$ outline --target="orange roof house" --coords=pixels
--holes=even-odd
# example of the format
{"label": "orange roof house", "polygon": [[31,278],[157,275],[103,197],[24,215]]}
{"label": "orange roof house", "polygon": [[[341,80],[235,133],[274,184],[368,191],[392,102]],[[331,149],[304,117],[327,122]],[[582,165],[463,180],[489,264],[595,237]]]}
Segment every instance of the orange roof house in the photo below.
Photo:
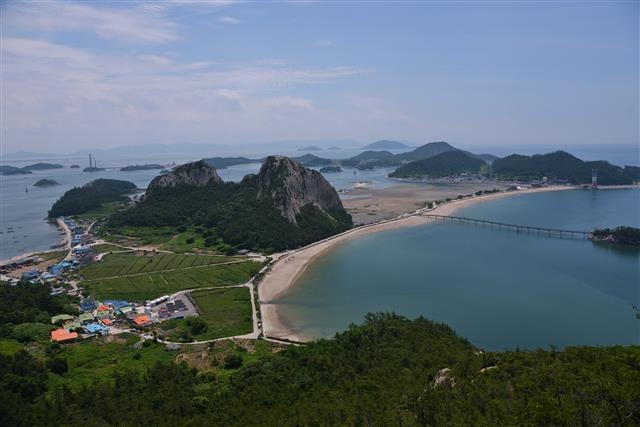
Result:
{"label": "orange roof house", "polygon": [[51,331],[51,340],[57,342],[67,342],[75,340],[78,338],[78,333],[74,332],[68,332],[65,328],[62,328]]}
{"label": "orange roof house", "polygon": [[108,311],[111,309],[108,306],[103,304],[104,305],[100,305],[97,309],[97,311]]}
{"label": "orange roof house", "polygon": [[147,315],[140,315],[133,319],[134,322],[136,326],[143,327],[141,326],[146,326],[152,323],[151,318]]}
{"label": "orange roof house", "polygon": [[108,326],[112,325],[112,323],[111,319],[107,318],[104,318],[100,320],[104,325]]}

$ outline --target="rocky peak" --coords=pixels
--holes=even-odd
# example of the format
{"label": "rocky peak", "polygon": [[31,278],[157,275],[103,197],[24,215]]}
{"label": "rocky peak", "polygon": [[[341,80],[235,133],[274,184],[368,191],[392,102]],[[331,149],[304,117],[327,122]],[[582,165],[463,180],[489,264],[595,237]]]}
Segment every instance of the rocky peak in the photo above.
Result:
{"label": "rocky peak", "polygon": [[304,206],[310,204],[324,211],[336,209],[343,210],[343,206],[336,191],[318,171],[308,169],[292,159],[282,156],[269,156],[263,164],[257,177],[258,197],[268,197],[272,199],[276,208],[292,223],[296,223],[296,216]]}
{"label": "rocky peak", "polygon": [[210,166],[204,161],[200,161],[187,163],[176,168],[172,171],[163,175],[160,175],[154,178],[149,185],[148,191],[152,191],[159,188],[175,187],[181,185],[185,185],[199,187],[203,187],[212,183],[222,183],[222,180],[214,168]]}

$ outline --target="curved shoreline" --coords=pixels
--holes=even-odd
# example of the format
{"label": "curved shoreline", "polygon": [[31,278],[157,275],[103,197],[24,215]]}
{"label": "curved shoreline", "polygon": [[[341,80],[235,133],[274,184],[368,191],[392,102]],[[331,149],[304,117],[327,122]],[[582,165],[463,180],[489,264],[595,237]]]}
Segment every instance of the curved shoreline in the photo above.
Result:
{"label": "curved shoreline", "polygon": [[[432,214],[445,215],[450,215],[457,210],[476,203],[495,200],[501,198],[542,192],[572,190],[582,188],[579,186],[563,186],[559,187],[547,187],[497,193],[451,201],[440,205],[430,210],[426,209],[420,209],[414,212],[401,215],[395,218],[355,228],[299,249],[276,255],[271,268],[262,280],[258,288],[258,293],[261,306],[262,320],[264,335],[268,337],[303,342],[308,340],[288,327],[284,325],[278,313],[277,299],[289,291],[314,260],[336,246],[352,238],[382,231],[427,224],[434,221],[416,214],[427,211]],[[636,188],[638,186],[615,186],[602,188]]]}

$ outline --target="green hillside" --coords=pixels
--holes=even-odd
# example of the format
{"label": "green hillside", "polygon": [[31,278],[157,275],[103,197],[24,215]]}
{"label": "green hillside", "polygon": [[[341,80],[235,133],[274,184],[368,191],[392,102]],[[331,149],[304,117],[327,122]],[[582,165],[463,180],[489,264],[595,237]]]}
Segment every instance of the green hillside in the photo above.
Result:
{"label": "green hillside", "polygon": [[471,157],[460,151],[447,151],[426,159],[411,162],[400,167],[388,176],[399,178],[438,178],[465,173],[478,173],[480,169],[486,163],[481,160]]}
{"label": "green hillside", "polygon": [[624,168],[613,165],[605,161],[592,161],[586,162],[564,151],[557,151],[549,154],[528,156],[514,154],[493,162],[493,173],[497,178],[505,180],[520,180],[524,181],[535,180],[540,180],[545,176],[553,180],[566,180],[573,184],[584,184],[591,183],[592,169],[598,169],[598,183],[604,185],[612,185],[631,184],[637,174],[637,169],[630,167]]}

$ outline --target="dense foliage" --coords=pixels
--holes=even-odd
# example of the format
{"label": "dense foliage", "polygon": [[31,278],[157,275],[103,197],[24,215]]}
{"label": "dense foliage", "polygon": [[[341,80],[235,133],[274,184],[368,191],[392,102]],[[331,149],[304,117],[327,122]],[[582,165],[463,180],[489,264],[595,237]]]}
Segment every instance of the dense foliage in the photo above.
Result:
{"label": "dense foliage", "polygon": [[528,156],[514,154],[493,162],[493,172],[496,177],[507,180],[520,180],[524,181],[535,180],[540,180],[545,176],[553,180],[566,180],[573,184],[591,184],[592,169],[598,169],[598,183],[604,185],[617,185],[633,183],[635,170],[631,167],[623,168],[616,166],[604,161],[595,161],[585,162],[563,151],[558,151],[549,154]]}
{"label": "dense foliage", "polygon": [[63,313],[73,314],[78,311],[71,303],[71,297],[64,295],[50,295],[50,287],[21,282],[14,286],[9,286],[5,284],[0,284],[0,337],[14,338],[23,341],[28,341],[33,338],[38,338],[44,333],[44,338],[48,340],[48,332],[51,325],[50,320],[52,316]]}
{"label": "dense foliage", "polygon": [[635,246],[640,246],[640,229],[638,228],[625,226],[621,226],[614,229],[606,228],[593,230],[591,234],[593,240],[604,241],[620,244]]}
{"label": "dense foliage", "polygon": [[293,347],[276,354],[262,356],[255,362],[243,364],[241,357],[225,359],[225,369],[241,368],[230,377],[199,373],[183,365],[158,363],[143,374],[125,370],[116,371],[111,381],[89,384],[77,390],[47,386],[46,375],[55,368],[65,376],[64,361],[52,363],[21,352],[0,361],[0,421],[4,425],[218,425],[233,426],[334,425],[399,425],[408,426],[453,425],[636,425],[640,422],[640,350],[637,346],[568,348],[563,351],[545,351],[485,353],[476,349],[446,326],[421,318],[411,321],[392,314],[367,315],[365,325],[351,327],[331,340],[322,340],[303,347]]}
{"label": "dense foliage", "polygon": [[102,204],[106,203],[126,200],[125,194],[134,191],[136,188],[135,184],[127,181],[107,179],[97,179],[81,187],[76,187],[68,191],[58,200],[53,205],[49,212],[48,216],[52,217],[67,216],[81,214],[100,207]]}
{"label": "dense foliage", "polygon": [[464,173],[478,173],[485,162],[481,160],[471,157],[461,151],[448,151],[426,159],[411,162],[400,167],[388,176],[400,178],[413,178],[417,177],[436,178],[444,177]]}
{"label": "dense foliage", "polygon": [[208,246],[215,246],[220,239],[234,248],[267,251],[276,251],[305,245],[345,230],[351,227],[351,217],[343,210],[326,213],[311,205],[304,206],[296,219],[298,225],[288,222],[273,205],[273,201],[267,197],[258,198],[256,175],[249,175],[240,183],[222,183],[205,187],[181,186],[158,189],[146,198],[144,202],[111,217],[109,227],[115,231],[124,226],[154,227],[169,226],[175,227],[196,226]]}

